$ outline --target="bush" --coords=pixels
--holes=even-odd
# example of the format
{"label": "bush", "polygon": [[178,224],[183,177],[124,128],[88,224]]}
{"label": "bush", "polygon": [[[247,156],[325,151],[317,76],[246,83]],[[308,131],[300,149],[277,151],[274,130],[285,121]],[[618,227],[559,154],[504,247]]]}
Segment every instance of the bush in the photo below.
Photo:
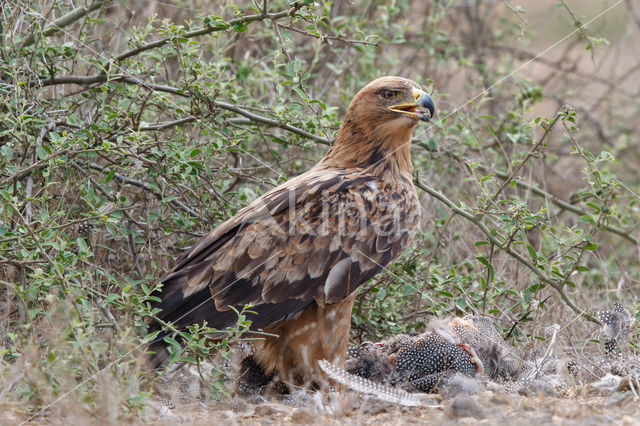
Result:
{"label": "bush", "polygon": [[[437,104],[437,120],[416,132],[413,149],[416,183],[423,201],[422,231],[410,251],[364,287],[353,311],[353,340],[380,338],[391,333],[420,331],[431,318],[477,312],[492,315],[509,335],[529,344],[550,321],[561,322],[569,339],[587,339],[594,311],[619,298],[637,315],[637,169],[637,98],[629,82],[638,70],[628,59],[616,69],[612,53],[624,48],[627,36],[609,27],[593,28],[565,5],[554,11],[531,4],[533,20],[555,16],[554,40],[574,31],[564,43],[540,56],[542,32],[527,24],[525,11],[500,2],[402,1],[362,3],[297,1],[245,2],[115,2],[88,0],[73,4],[51,0],[24,2],[10,0],[0,5],[0,166],[0,288],[4,342],[0,373],[3,410],[22,419],[46,413],[54,417],[73,407],[116,422],[138,414],[150,398],[150,379],[141,365],[149,305],[150,290],[184,248],[266,190],[309,168],[327,150],[351,97],[368,81],[387,73],[411,77],[432,92]],[[196,362],[209,348],[196,338],[186,359]],[[627,16],[624,26],[633,29],[634,21]],[[607,75],[592,64],[613,69]]]}

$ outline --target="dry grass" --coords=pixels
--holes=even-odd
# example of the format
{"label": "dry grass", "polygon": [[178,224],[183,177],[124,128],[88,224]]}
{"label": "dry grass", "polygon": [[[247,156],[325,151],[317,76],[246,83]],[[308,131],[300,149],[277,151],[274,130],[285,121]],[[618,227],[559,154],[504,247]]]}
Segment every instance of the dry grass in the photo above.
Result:
{"label": "dry grass", "polygon": [[[111,83],[39,85],[55,72],[55,77],[99,75],[105,67],[97,59],[115,56],[145,42],[184,34],[170,23],[201,28],[203,16],[219,15],[227,20],[255,13],[253,3],[178,1],[112,2],[32,46],[20,47],[24,38],[70,11],[70,5],[44,0],[31,2],[9,1],[0,6],[0,192],[0,331],[0,410],[6,422],[82,423],[163,421],[173,422],[304,423],[396,423],[400,420],[453,422],[450,399],[439,400],[440,408],[402,409],[364,401],[348,393],[321,404],[316,395],[300,406],[210,401],[222,388],[215,370],[199,389],[204,402],[177,403],[168,413],[154,393],[154,379],[141,367],[147,292],[185,247],[264,191],[314,164],[326,149],[351,96],[368,81],[383,74],[403,75],[425,85],[436,99],[439,120],[417,132],[412,155],[419,180],[451,201],[452,206],[422,190],[423,231],[412,250],[363,289],[353,317],[353,341],[374,340],[399,332],[419,333],[431,318],[477,312],[491,315],[513,346],[531,351],[543,344],[544,329],[555,322],[561,326],[559,356],[583,364],[586,375],[554,396],[508,396],[497,390],[485,390],[475,397],[491,422],[633,423],[638,416],[637,395],[615,402],[621,392],[593,391],[591,383],[608,371],[599,362],[602,349],[600,327],[586,318],[620,300],[637,318],[640,271],[638,267],[638,118],[640,18],[633,3],[569,2],[564,7],[525,1],[523,15],[506,2],[374,2],[368,5],[341,1],[301,8],[294,19],[282,18],[278,26],[262,21],[152,49],[117,64],[110,72],[140,78],[148,84]],[[261,118],[290,123],[289,132],[222,107],[217,102],[228,102]],[[638,321],[622,354],[630,360],[638,359]],[[552,49],[548,47],[612,5],[612,9]],[[544,119],[555,120],[557,111],[565,111],[537,150],[534,145],[545,135]],[[182,88],[188,96],[160,90],[149,90],[149,84]],[[515,187],[502,184],[524,158]],[[480,224],[510,244],[492,245]],[[267,2],[271,12],[288,10],[287,2]]]}

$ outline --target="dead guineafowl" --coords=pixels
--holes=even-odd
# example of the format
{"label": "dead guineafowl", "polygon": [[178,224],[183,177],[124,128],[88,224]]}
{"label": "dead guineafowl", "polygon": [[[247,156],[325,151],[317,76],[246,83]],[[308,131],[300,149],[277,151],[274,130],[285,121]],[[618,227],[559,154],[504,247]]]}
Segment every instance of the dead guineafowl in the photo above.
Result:
{"label": "dead guineafowl", "polygon": [[449,382],[452,377],[460,374],[471,377],[484,372],[491,378],[512,378],[517,374],[520,358],[513,349],[509,348],[494,327],[490,318],[479,316],[469,316],[448,321],[432,321],[427,332],[414,337],[399,335],[377,343],[366,342],[359,346],[350,348],[347,355],[346,372],[376,382],[397,386],[410,391],[433,392]]}
{"label": "dead guineafowl", "polygon": [[597,317],[601,323],[603,332],[605,336],[604,346],[606,355],[612,355],[619,347],[621,342],[626,341],[629,333],[635,320],[631,315],[630,311],[618,302],[613,302],[613,311],[606,310],[598,312]]}

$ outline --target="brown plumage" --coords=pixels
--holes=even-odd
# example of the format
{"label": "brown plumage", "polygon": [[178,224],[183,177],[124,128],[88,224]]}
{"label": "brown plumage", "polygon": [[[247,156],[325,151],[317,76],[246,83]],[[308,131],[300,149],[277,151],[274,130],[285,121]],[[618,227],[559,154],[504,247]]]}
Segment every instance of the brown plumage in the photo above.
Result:
{"label": "brown plumage", "polygon": [[[420,120],[428,121],[433,113],[433,101],[415,82],[399,77],[383,77],[367,85],[352,100],[335,142],[320,162],[307,172],[264,194],[197,242],[162,279],[158,318],[181,329],[191,324],[204,322],[220,330],[235,324],[236,314],[228,306],[239,308],[251,303],[257,315],[249,314],[254,330],[262,329],[279,337],[268,337],[257,345],[254,358],[269,374],[275,371],[283,380],[298,384],[309,382],[318,370],[317,360],[326,359],[343,366],[346,352],[351,312],[357,288],[380,271],[406,248],[418,229],[420,210],[411,175],[410,140],[414,129]],[[156,353],[150,362],[156,367],[168,357],[162,341],[150,348]]]}

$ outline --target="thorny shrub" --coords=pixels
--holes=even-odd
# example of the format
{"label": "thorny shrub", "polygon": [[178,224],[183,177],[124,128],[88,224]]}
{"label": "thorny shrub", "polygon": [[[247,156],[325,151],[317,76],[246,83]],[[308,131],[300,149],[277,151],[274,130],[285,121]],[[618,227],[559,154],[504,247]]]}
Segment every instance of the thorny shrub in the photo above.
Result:
{"label": "thorny shrub", "polygon": [[[637,13],[624,14],[624,4],[609,12],[619,19],[592,18],[602,11],[600,3],[584,11],[590,18],[581,18],[564,3],[521,9],[506,2],[314,1],[212,2],[175,0],[171,2],[9,0],[0,4],[0,288],[1,322],[0,399],[3,411],[25,418],[44,413],[57,416],[73,405],[104,419],[121,420],[134,415],[149,401],[151,380],[141,363],[145,341],[151,289],[185,247],[263,192],[310,167],[330,145],[350,98],[367,82],[384,74],[411,77],[432,92],[437,104],[436,120],[416,132],[412,150],[416,181],[423,203],[422,231],[410,250],[364,287],[353,310],[353,341],[422,330],[431,318],[477,312],[493,316],[514,344],[533,344],[545,326],[554,321],[564,326],[567,339],[596,339],[593,312],[618,299],[637,315],[638,261],[638,204],[637,103],[638,57],[617,54],[638,36]],[[185,352],[174,351],[173,361],[197,362],[213,351],[204,338],[207,328],[194,327]],[[240,311],[237,328],[214,350],[225,355],[249,325]],[[549,15],[561,23],[550,40],[529,19],[539,23]],[[208,373],[214,395],[225,395],[224,373],[215,369]],[[559,46],[543,50],[571,32]]]}

